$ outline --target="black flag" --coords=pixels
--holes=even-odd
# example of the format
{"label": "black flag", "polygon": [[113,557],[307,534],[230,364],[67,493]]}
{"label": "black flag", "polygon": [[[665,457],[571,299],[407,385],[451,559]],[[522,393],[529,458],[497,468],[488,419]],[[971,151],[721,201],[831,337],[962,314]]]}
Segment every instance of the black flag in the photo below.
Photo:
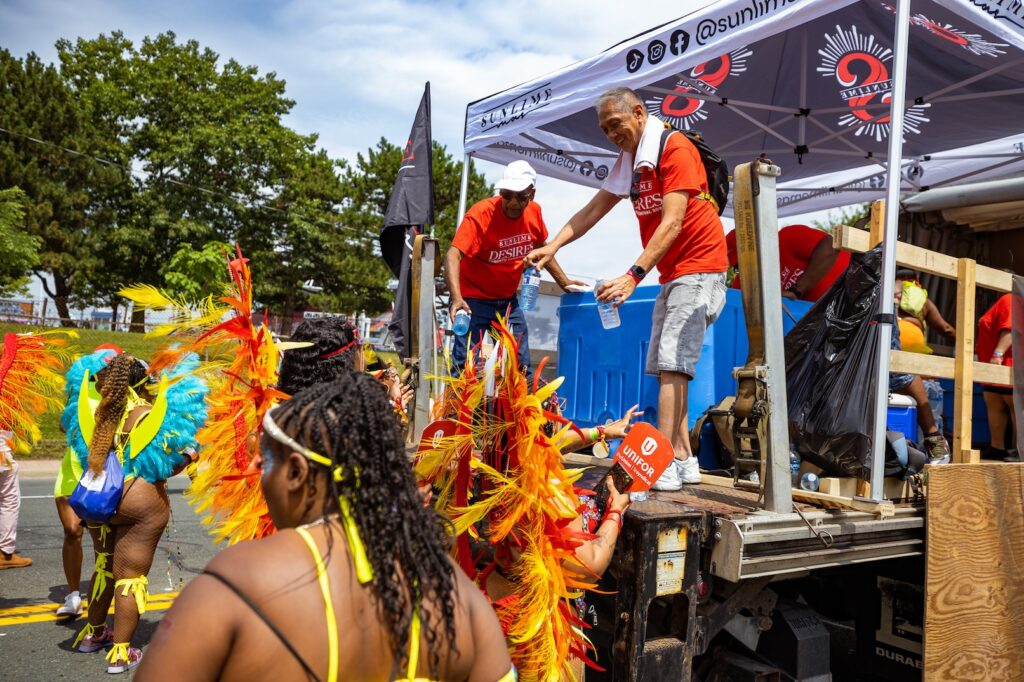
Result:
{"label": "black flag", "polygon": [[434,219],[432,168],[432,143],[430,121],[430,94],[428,81],[407,142],[402,152],[402,159],[390,198],[382,230],[379,239],[382,257],[399,280],[389,329],[397,351],[401,357],[409,357],[410,349],[411,262],[413,241],[417,233],[416,228],[432,224]]}

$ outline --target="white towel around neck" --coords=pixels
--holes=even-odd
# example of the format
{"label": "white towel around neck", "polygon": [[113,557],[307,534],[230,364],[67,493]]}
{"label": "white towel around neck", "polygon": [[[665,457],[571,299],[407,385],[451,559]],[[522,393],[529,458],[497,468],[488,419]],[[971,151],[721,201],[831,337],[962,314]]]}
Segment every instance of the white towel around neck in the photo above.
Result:
{"label": "white towel around neck", "polygon": [[604,190],[621,197],[629,196],[633,173],[654,169],[657,162],[660,143],[662,133],[665,129],[664,122],[649,114],[640,140],[635,160],[633,154],[623,151],[619,155],[611,171],[602,186]]}

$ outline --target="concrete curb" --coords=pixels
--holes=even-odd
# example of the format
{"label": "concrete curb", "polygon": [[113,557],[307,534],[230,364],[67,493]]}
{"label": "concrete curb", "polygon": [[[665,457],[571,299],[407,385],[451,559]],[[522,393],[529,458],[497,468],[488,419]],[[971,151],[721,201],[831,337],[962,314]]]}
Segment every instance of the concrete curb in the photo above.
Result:
{"label": "concrete curb", "polygon": [[29,460],[18,460],[19,470],[19,476],[25,478],[55,478],[59,472],[62,460],[58,459],[31,459]]}

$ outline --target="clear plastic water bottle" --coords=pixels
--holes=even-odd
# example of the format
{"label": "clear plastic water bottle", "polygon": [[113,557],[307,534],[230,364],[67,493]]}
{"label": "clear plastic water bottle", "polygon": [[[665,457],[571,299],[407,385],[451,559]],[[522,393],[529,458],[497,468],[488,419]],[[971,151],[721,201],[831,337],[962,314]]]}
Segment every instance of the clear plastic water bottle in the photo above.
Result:
{"label": "clear plastic water bottle", "polygon": [[470,315],[464,310],[459,310],[454,317],[453,326],[453,333],[457,336],[464,336],[468,333],[470,324]]}
{"label": "clear plastic water bottle", "polygon": [[800,488],[807,491],[815,492],[819,490],[820,481],[817,474],[810,472],[805,472],[800,479]]}
{"label": "clear plastic water bottle", "polygon": [[532,267],[528,267],[524,269],[522,283],[520,293],[520,306],[523,311],[533,311],[537,309],[537,301],[539,294],[540,275],[536,268]]}
{"label": "clear plastic water bottle", "polygon": [[[612,329],[620,326],[620,319],[618,310],[613,306],[611,302],[605,302],[597,301],[597,306],[603,329]],[[597,280],[595,287],[595,298],[604,280]]]}
{"label": "clear plastic water bottle", "polygon": [[790,449],[789,460],[791,475],[791,486],[796,488],[799,483],[800,479],[800,473],[801,460],[795,446],[791,445]]}

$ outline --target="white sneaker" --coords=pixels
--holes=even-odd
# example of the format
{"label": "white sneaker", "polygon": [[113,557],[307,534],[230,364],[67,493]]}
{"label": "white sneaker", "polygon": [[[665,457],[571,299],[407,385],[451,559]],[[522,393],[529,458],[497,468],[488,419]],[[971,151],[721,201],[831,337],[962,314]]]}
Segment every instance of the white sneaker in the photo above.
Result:
{"label": "white sneaker", "polygon": [[701,481],[701,474],[696,455],[692,455],[684,460],[675,460],[676,467],[679,471],[679,475],[680,479],[683,484],[699,484]]}
{"label": "white sneaker", "polygon": [[656,491],[677,491],[682,488],[683,483],[680,477],[679,460],[674,459],[651,488]]}
{"label": "white sneaker", "polygon": [[56,614],[59,617],[77,617],[83,613],[82,600],[79,592],[75,591],[67,595],[63,605],[57,609]]}

